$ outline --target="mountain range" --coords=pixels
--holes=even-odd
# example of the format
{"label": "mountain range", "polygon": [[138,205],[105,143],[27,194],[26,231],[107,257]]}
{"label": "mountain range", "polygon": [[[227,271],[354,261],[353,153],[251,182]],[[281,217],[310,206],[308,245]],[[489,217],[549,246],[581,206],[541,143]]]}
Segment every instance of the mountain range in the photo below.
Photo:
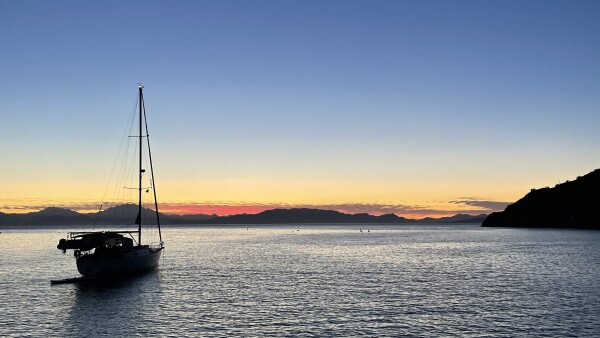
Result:
{"label": "mountain range", "polygon": [[[326,223],[399,224],[441,224],[464,223],[480,224],[485,227],[581,228],[592,229],[600,229],[600,217],[597,212],[600,208],[600,168],[572,181],[561,183],[552,188],[533,189],[521,199],[510,205],[503,212],[495,212],[489,215],[473,215],[458,214],[451,217],[412,219],[390,214],[376,216],[364,213],[350,214],[329,210],[301,208],[267,210],[256,214],[242,214],[226,216],[208,215],[176,215],[160,213],[161,223],[165,225],[200,224],[271,224]],[[133,224],[137,213],[137,205],[125,204],[95,213],[79,213],[70,209],[51,207],[35,212],[20,214],[0,213],[0,226],[88,226],[125,225],[122,220],[130,220],[128,224]],[[150,209],[142,209],[142,224],[151,224],[155,212]]]}
{"label": "mountain range", "polygon": [[[460,214],[450,217],[417,219],[411,219],[391,214],[376,216],[364,213],[354,214],[348,214],[330,210],[303,208],[293,208],[291,209],[276,209],[268,210],[255,214],[241,214],[228,216],[206,215],[175,215],[159,213],[161,224],[167,225],[202,224],[255,224],[328,223],[401,224],[463,223],[481,223],[486,215],[473,216],[464,214]],[[22,214],[14,214],[0,213],[0,226],[57,226],[78,225],[82,226],[103,225],[123,225],[123,220],[130,220],[129,224],[133,224],[137,213],[137,206],[132,204],[126,204],[107,209],[96,213],[79,213],[69,209],[50,207],[37,212]],[[155,210],[143,209],[142,214],[142,224],[149,224],[153,222]]]}

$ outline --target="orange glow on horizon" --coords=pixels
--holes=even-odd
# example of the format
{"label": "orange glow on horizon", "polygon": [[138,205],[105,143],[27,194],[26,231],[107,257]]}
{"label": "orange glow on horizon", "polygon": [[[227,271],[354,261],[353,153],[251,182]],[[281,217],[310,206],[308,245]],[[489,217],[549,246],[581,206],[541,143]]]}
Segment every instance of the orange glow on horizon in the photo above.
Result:
{"label": "orange glow on horizon", "polygon": [[[413,219],[420,219],[428,217],[437,218],[455,215],[459,213],[472,215],[489,214],[494,210],[472,208],[466,209],[450,205],[439,205],[426,208],[417,205],[413,208],[400,206],[406,210],[394,210],[395,206],[371,204],[343,204],[335,205],[287,204],[235,203],[159,203],[160,213],[180,215],[192,215],[197,214],[208,215],[227,216],[241,214],[256,214],[267,210],[278,209],[304,208],[332,210],[348,214],[366,213],[376,216],[380,216],[384,214],[394,214],[398,216]],[[1,212],[8,213],[20,214],[40,211],[48,207],[56,207],[74,210],[80,213],[91,213],[99,211],[99,204],[89,203],[55,203],[47,202],[43,204],[22,206],[5,207]],[[105,210],[121,203],[106,203],[102,209]],[[145,205],[145,207],[153,209],[153,205]]]}
{"label": "orange glow on horizon", "polygon": [[436,218],[451,216],[461,213],[473,215],[485,214],[489,214],[491,210],[465,210],[463,211],[455,209],[449,210],[410,211],[400,213],[391,211],[387,212],[379,210],[368,210],[368,206],[365,206],[364,210],[352,210],[352,208],[346,208],[342,205],[337,207],[314,205],[287,205],[241,204],[237,205],[201,204],[175,204],[165,203],[158,206],[161,213],[181,215],[191,215],[195,214],[225,216],[241,214],[257,214],[267,210],[278,209],[307,208],[328,210],[332,210],[348,214],[367,213],[376,216],[380,216],[384,214],[395,214],[398,216],[413,219],[420,219],[429,217]]}

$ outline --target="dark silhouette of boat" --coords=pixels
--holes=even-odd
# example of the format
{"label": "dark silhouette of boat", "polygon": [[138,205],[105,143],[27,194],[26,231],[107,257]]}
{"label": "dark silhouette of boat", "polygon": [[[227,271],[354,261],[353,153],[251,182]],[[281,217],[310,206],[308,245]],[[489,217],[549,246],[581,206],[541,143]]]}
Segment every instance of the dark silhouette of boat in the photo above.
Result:
{"label": "dark silhouette of boat", "polygon": [[[138,225],[137,231],[108,231],[74,232],[68,233],[67,238],[60,240],[57,246],[64,254],[68,250],[74,250],[74,254],[78,271],[86,277],[120,274],[152,269],[158,266],[161,253],[164,248],[160,227],[160,222],[154,180],[154,175],[143,95],[143,86],[139,85],[139,135],[133,136],[139,140],[139,166],[137,171],[138,177],[138,194],[138,212],[134,223]],[[152,188],[159,239],[159,244],[142,244],[142,190],[149,192],[149,188],[142,187],[142,177],[146,170],[142,167],[143,137],[147,139],[148,158],[150,165]]]}

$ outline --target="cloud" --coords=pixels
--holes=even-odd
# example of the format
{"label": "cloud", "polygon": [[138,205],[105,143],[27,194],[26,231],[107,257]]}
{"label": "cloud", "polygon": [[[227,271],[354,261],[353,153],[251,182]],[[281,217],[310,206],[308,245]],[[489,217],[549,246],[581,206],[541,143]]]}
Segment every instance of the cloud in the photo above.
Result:
{"label": "cloud", "polygon": [[486,211],[490,212],[501,211],[505,209],[511,202],[492,201],[486,200],[482,200],[472,197],[463,197],[457,200],[450,201],[448,202],[452,204],[463,205],[480,208]]}

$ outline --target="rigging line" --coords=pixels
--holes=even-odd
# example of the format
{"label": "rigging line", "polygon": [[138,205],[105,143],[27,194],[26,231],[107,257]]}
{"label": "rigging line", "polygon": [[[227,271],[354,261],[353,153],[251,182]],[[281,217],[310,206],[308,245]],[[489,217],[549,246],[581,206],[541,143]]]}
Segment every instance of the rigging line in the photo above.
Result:
{"label": "rigging line", "polygon": [[[130,131],[132,127],[134,118],[135,116],[135,107],[137,107],[137,98],[135,102],[134,101],[134,106],[129,118],[128,123],[129,127],[126,127],[121,138],[121,142],[118,149],[117,156],[115,159],[109,180],[109,186],[112,181],[112,177],[113,177],[117,162],[121,156],[123,149],[123,145],[128,143],[125,141],[127,141],[126,135],[130,134],[129,133],[128,130]],[[105,192],[105,196],[102,197],[106,197],[106,190]],[[107,185],[107,189],[108,191],[108,187]]]}
{"label": "rigging line", "polygon": [[[128,171],[128,159],[130,151],[130,143],[128,140],[125,150],[121,159],[121,163],[118,177],[115,182],[112,195],[111,200],[117,203],[117,205],[123,205],[126,198],[125,193],[120,188],[122,184],[126,182],[126,175]],[[123,213],[125,212],[121,209],[116,212],[111,214],[110,220],[110,224],[113,226],[123,222],[118,221],[124,219]]]}
{"label": "rigging line", "polygon": [[94,231],[98,221],[100,214],[100,213],[102,210],[103,204],[101,204],[99,210],[97,214],[94,222],[92,231]]}
{"label": "rigging line", "polygon": [[[122,205],[125,198],[124,192],[120,188],[126,181],[127,166],[127,159],[129,155],[129,143],[127,149],[122,160],[121,166],[119,174],[119,177],[114,184],[113,189],[112,200],[119,203],[116,205]],[[119,219],[118,214],[113,214],[112,220],[114,224]]]}
{"label": "rigging line", "polygon": [[[120,169],[114,185],[111,200],[121,205],[122,205],[126,202],[127,198],[124,191],[120,188],[123,184],[127,184],[127,175],[130,171],[129,166],[131,142],[127,136],[133,128],[133,123],[135,116],[135,109],[130,122],[129,129],[125,131],[125,135],[123,135],[123,139],[126,140],[124,151],[120,155]],[[123,208],[110,215],[109,223],[113,226],[119,225],[123,225],[125,217]]]}
{"label": "rigging line", "polygon": [[[102,199],[102,202],[106,202],[107,194],[113,178],[120,156],[122,153],[124,144],[129,143],[124,141],[128,139],[124,136],[128,135],[132,127],[135,114],[135,109],[138,103],[138,99],[136,95],[136,97],[133,104],[133,108],[129,118],[128,123],[129,127],[126,127],[121,138],[121,141],[118,148],[117,155],[114,160],[110,174],[109,179],[105,188]],[[99,215],[98,216],[94,225],[94,230],[96,225]],[[102,210],[102,204],[100,208]],[[113,195],[114,198],[114,192]]]}
{"label": "rigging line", "polygon": [[[137,145],[134,145],[133,149],[133,153],[130,157],[129,153],[127,154],[127,158],[123,159],[123,180],[122,182],[123,186],[131,186],[135,185],[135,165],[137,154]],[[130,193],[126,200],[132,201]],[[122,191],[124,199],[126,194]],[[132,146],[130,141],[128,146]]]}
{"label": "rigging line", "polygon": [[156,188],[152,160],[150,147],[149,134],[147,122],[147,118],[145,108],[145,106],[142,95],[140,104],[143,109],[144,121],[146,133],[146,138],[148,146],[148,156],[150,164],[152,185],[153,192],[155,205],[155,210],[157,219],[157,223],[159,238],[160,242],[162,247],[162,238],[160,225],[159,212],[157,199],[156,192]]}

